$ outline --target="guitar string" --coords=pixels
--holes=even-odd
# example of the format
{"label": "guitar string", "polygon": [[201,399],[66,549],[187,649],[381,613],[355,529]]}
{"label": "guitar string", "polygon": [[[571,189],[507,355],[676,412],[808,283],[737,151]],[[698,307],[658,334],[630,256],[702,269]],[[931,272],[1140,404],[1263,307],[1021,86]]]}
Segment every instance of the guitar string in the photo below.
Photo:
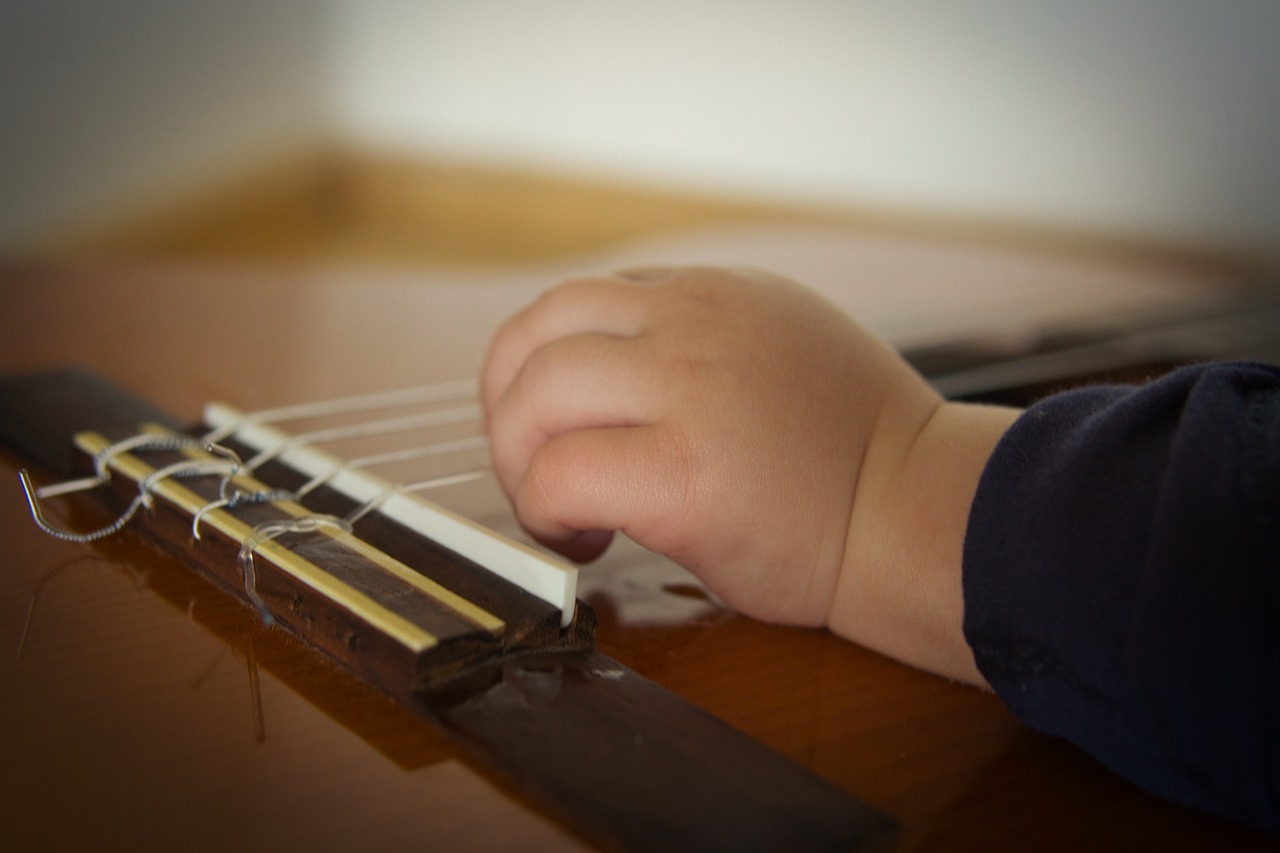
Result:
{"label": "guitar string", "polygon": [[[220,500],[230,504],[286,499],[290,493],[273,490],[251,491],[237,490],[228,497],[229,484],[243,466],[232,450],[215,445],[202,445],[199,440],[189,436],[156,434],[143,432],[106,446],[95,454],[93,460],[95,476],[67,481],[38,489],[33,484],[28,469],[19,470],[19,477],[33,522],[45,533],[62,541],[81,544],[87,544],[117,533],[142,509],[151,509],[156,485],[164,480],[203,476],[220,476]],[[137,482],[137,493],[123,511],[109,524],[88,532],[72,531],[54,524],[46,518],[40,500],[50,496],[65,495],[100,487],[110,481],[110,461],[123,453],[132,453],[189,451],[195,449],[217,452],[223,459],[183,460],[156,469]],[[198,519],[193,525],[193,534],[198,540]]]}
{"label": "guitar string", "polygon": [[411,461],[417,459],[486,449],[490,445],[486,436],[474,436],[466,438],[397,450],[356,458],[345,463],[337,462],[326,472],[317,475],[296,490],[297,496],[302,497],[331,480],[343,470],[358,470]]}
{"label": "guitar string", "polygon": [[393,494],[433,490],[477,479],[487,473],[487,469],[475,469],[457,474],[443,476],[404,485],[392,486],[355,509],[345,517],[339,518],[331,515],[316,513],[296,517],[263,522],[255,526],[242,542],[237,560],[241,571],[246,595],[257,609],[264,624],[274,624],[274,618],[266,604],[257,591],[254,555],[261,545],[286,533],[310,533],[325,528],[331,528],[350,533],[357,522],[380,505]]}
{"label": "guitar string", "polygon": [[[33,519],[44,532],[64,541],[88,543],[120,531],[142,508],[150,508],[156,485],[166,479],[219,475],[218,498],[206,503],[192,517],[192,537],[199,541],[201,522],[210,511],[257,503],[299,499],[345,469],[364,468],[484,449],[489,441],[481,435],[379,453],[336,464],[332,470],[293,490],[267,488],[248,490],[233,486],[237,475],[251,472],[293,447],[478,422],[481,416],[479,405],[471,404],[420,414],[370,420],[292,435],[243,462],[235,451],[219,443],[248,425],[366,412],[424,402],[441,403],[475,391],[475,382],[466,380],[245,413],[198,438],[141,433],[114,443],[96,453],[93,460],[95,475],[35,489],[25,468],[19,474]],[[110,480],[110,460],[119,454],[167,451],[189,451],[197,448],[222,458],[178,461],[153,471],[138,482],[138,492],[124,512],[108,526],[84,534],[70,531],[46,521],[39,499],[96,488]],[[286,533],[309,533],[328,526],[350,532],[351,526],[397,493],[430,491],[479,479],[491,471],[488,466],[405,484],[392,485],[354,509],[343,519],[316,513],[259,524],[243,539],[237,558],[246,594],[267,626],[275,619],[257,590],[254,554],[264,543]]]}
{"label": "guitar string", "polygon": [[208,443],[216,443],[250,424],[269,424],[309,418],[327,417],[340,414],[372,411],[409,405],[435,403],[477,397],[478,383],[473,379],[459,379],[407,388],[341,397],[243,413],[238,417],[221,426],[211,430],[202,437]]}
{"label": "guitar string", "polygon": [[330,515],[312,514],[298,517],[264,522],[254,526],[242,542],[237,558],[237,563],[241,571],[245,593],[258,611],[264,625],[274,625],[274,617],[256,589],[256,570],[254,562],[254,554],[261,545],[286,533],[309,533],[327,527],[350,533],[350,523]]}
{"label": "guitar string", "polygon": [[[20,469],[19,477],[31,516],[38,527],[47,534],[59,540],[82,544],[90,543],[114,534],[124,527],[144,506],[150,507],[149,488],[153,487],[155,481],[139,484],[138,494],[115,520],[103,527],[86,533],[71,531],[53,524],[45,518],[40,499],[55,495],[64,495],[99,487],[107,483],[110,478],[109,462],[116,456],[128,452],[186,450],[198,445],[198,440],[184,436],[161,436],[145,433],[140,433],[107,446],[94,455],[92,462],[95,476],[67,481],[40,489],[34,487],[27,469]],[[169,475],[183,475],[176,468]]]}
{"label": "guitar string", "polygon": [[439,411],[361,422],[354,424],[300,433],[288,437],[276,444],[259,452],[245,463],[245,470],[253,471],[296,446],[321,444],[344,440],[393,434],[450,425],[478,422],[482,413],[477,405],[455,407]]}
{"label": "guitar string", "polygon": [[[345,468],[360,469],[487,448],[487,438],[482,435],[366,456],[336,466],[326,475],[315,478],[296,491],[275,489],[247,490],[232,486],[238,474],[264,463],[286,447],[256,457],[246,466],[232,450],[219,444],[221,438],[234,434],[239,426],[300,417],[321,417],[334,414],[450,398],[475,389],[474,381],[464,381],[252,413],[237,421],[204,435],[199,442],[185,437],[158,437],[144,432],[111,445],[94,455],[94,476],[34,489],[27,469],[18,472],[33,520],[43,531],[64,541],[88,543],[120,531],[141,508],[150,506],[153,489],[162,479],[221,474],[217,499],[206,504],[193,516],[192,537],[198,541],[201,520],[213,509],[280,500],[298,500]],[[46,521],[39,500],[98,487],[110,480],[110,460],[119,453],[152,450],[188,450],[198,447],[223,459],[167,465],[140,481],[138,493],[123,513],[109,525],[86,534],[65,530]],[[267,627],[276,621],[257,589],[254,555],[261,544],[287,532],[307,532],[328,525],[347,530],[397,491],[424,491],[476,479],[487,474],[487,468],[392,487],[352,511],[347,519],[335,519],[315,514],[256,526],[242,543],[238,558],[246,594]],[[479,410],[473,406],[416,418],[386,419],[357,427],[295,436],[290,444],[383,434],[395,431],[479,420]],[[254,711],[256,741],[265,742],[265,723],[252,637],[248,637],[246,660]],[[22,657],[38,591],[31,600],[17,652]]]}
{"label": "guitar string", "polygon": [[[478,479],[488,473],[487,467],[406,484],[393,484],[354,509],[343,519],[319,513],[260,524],[243,540],[238,558],[247,596],[257,609],[265,625],[275,621],[256,588],[255,552],[262,543],[287,532],[302,533],[332,526],[350,533],[353,526],[395,494],[433,490]],[[243,470],[251,472],[293,448],[367,437],[391,435],[480,421],[481,412],[477,404],[470,404],[419,414],[362,421],[351,424],[289,435],[243,463]],[[452,399],[458,389],[474,391],[474,383],[446,383],[396,394],[370,395],[245,414],[229,422],[236,427],[227,433],[225,425],[212,433],[229,437],[250,424],[276,423],[305,417],[314,419],[356,412],[375,412],[385,408],[403,406],[407,397],[427,398],[434,402]],[[344,470],[364,468],[434,456],[444,456],[488,447],[487,437],[475,436],[365,456],[346,462],[338,462],[327,473],[314,477],[290,494],[289,499],[298,501]],[[208,511],[224,504],[220,499],[201,509],[193,523],[193,531],[198,530],[199,519]]]}
{"label": "guitar string", "polygon": [[[84,544],[112,535],[122,529],[140,509],[149,507],[154,485],[164,478],[222,473],[218,499],[207,504],[193,517],[193,537],[198,541],[201,521],[209,511],[246,504],[299,498],[323,484],[345,468],[368,467],[421,457],[446,455],[487,447],[487,439],[482,436],[425,445],[353,460],[293,491],[276,489],[247,491],[239,488],[228,494],[229,485],[240,472],[251,472],[293,446],[381,435],[481,420],[479,407],[475,404],[422,414],[376,420],[298,434],[242,463],[233,451],[218,443],[247,425],[285,422],[307,418],[320,418],[421,404],[445,402],[475,395],[478,385],[472,378],[246,412],[198,438],[186,436],[161,436],[143,432],[114,443],[96,453],[92,462],[94,475],[35,488],[26,469],[18,472],[32,519],[42,531],[61,540]],[[112,523],[84,534],[59,527],[46,519],[40,500],[104,486],[110,479],[109,461],[120,453],[189,450],[196,448],[221,455],[230,462],[214,465],[177,463],[149,476],[139,487],[139,494]]]}
{"label": "guitar string", "polygon": [[[302,419],[321,419],[341,414],[370,413],[390,408],[399,408],[414,402],[452,402],[476,395],[477,385],[474,380],[456,380],[403,390],[360,395],[241,414],[206,435],[227,437],[248,426]],[[351,439],[390,435],[440,427],[480,422],[483,414],[478,404],[472,403],[418,414],[369,420],[290,435],[262,450],[243,464],[245,469],[251,472],[296,447],[308,447]],[[344,471],[358,470],[434,457],[440,457],[486,449],[489,441],[483,434],[393,450],[337,462],[328,470],[313,477],[293,491],[293,500],[300,500]],[[353,509],[346,518],[351,523],[364,517],[397,493],[426,491],[473,481],[487,475],[492,469],[487,466],[411,483],[394,484]]]}
{"label": "guitar string", "polygon": [[413,483],[391,486],[351,511],[345,518],[349,523],[354,524],[384,503],[393,495],[411,492],[424,492],[473,481],[485,476],[490,472],[486,467],[428,479]]}

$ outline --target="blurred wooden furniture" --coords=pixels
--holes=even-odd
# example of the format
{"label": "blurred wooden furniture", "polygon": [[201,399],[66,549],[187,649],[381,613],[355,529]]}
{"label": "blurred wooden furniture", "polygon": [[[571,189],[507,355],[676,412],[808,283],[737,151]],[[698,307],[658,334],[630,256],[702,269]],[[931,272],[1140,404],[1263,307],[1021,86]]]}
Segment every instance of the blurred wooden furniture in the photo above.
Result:
{"label": "blurred wooden furniture", "polygon": [[468,268],[494,268],[545,262],[611,249],[627,242],[711,227],[758,225],[834,226],[869,233],[935,239],[987,247],[1010,247],[1118,259],[1140,264],[1171,263],[1181,268],[1247,275],[1274,269],[1275,260],[1207,246],[1175,245],[1104,231],[1073,230],[1026,222],[810,202],[792,198],[722,193],[676,186],[468,162],[427,160],[407,155],[325,146],[301,149],[288,158],[267,160],[256,169],[154,201],[123,207],[108,221],[52,235],[37,250],[43,255],[141,260],[168,259],[383,266],[443,265]]}

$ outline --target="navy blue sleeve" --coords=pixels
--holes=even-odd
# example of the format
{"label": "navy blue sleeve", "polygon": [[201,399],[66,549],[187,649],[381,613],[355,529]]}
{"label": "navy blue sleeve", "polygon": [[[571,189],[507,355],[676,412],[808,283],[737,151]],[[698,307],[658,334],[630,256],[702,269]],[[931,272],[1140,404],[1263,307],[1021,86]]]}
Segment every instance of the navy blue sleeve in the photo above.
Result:
{"label": "navy blue sleeve", "polygon": [[965,633],[979,668],[1002,700],[1026,725],[1072,740],[1115,771],[1163,797],[1266,828],[1280,830],[1280,369],[1259,364],[1225,364],[1186,368],[1143,387],[1092,387],[1050,397],[1026,411],[1001,440],[983,474],[970,515],[964,554]]}

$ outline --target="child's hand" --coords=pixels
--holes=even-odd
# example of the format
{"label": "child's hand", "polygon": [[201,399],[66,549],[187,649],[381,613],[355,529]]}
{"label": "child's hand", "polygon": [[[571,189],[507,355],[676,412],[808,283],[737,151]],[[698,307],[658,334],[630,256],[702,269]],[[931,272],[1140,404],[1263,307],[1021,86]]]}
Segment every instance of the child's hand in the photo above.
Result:
{"label": "child's hand", "polygon": [[496,471],[522,523],[536,538],[579,560],[597,556],[615,529],[686,566],[733,606],[756,618],[812,626],[827,625],[846,557],[854,502],[878,500],[858,485],[873,448],[888,461],[902,457],[942,402],[893,350],[808,290],[766,275],[711,269],[650,270],[571,282],[552,290],[502,327],[491,345],[482,381]]}

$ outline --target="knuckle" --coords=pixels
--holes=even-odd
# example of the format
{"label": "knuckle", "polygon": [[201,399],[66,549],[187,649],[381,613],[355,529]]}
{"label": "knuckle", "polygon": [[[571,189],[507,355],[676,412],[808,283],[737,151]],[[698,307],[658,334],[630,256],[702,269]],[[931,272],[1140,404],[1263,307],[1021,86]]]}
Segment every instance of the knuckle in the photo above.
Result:
{"label": "knuckle", "polygon": [[607,284],[603,279],[592,277],[579,277],[565,280],[542,292],[533,302],[533,310],[538,313],[557,313],[600,291]]}
{"label": "knuckle", "polygon": [[521,394],[536,406],[554,401],[561,378],[566,366],[565,359],[561,357],[564,346],[560,340],[538,348],[529,354],[519,369],[516,380],[520,386]]}

